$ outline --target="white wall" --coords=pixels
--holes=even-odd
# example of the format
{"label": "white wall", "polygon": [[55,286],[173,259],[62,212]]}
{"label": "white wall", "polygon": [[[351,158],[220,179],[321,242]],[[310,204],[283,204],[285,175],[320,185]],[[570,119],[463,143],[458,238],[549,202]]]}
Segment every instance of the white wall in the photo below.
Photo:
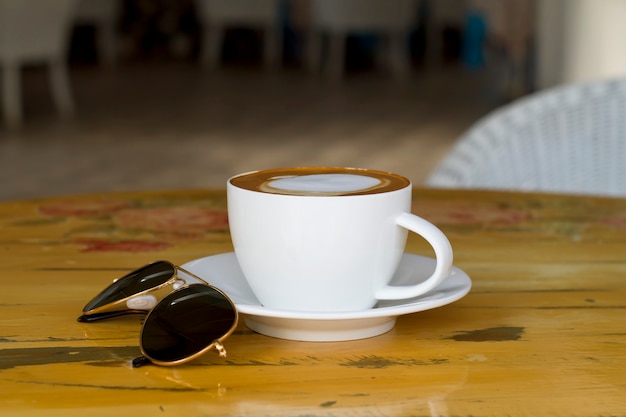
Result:
{"label": "white wall", "polygon": [[538,79],[539,87],[547,87],[555,84],[577,82],[622,75],[626,75],[626,0],[540,0],[537,7],[538,59]]}

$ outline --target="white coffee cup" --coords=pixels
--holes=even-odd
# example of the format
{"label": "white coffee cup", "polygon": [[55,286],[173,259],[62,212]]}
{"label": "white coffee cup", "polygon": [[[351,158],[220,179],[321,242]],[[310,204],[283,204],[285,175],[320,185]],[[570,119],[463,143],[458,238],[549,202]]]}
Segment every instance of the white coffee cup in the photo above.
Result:
{"label": "white coffee cup", "polygon": [[[452,248],[446,236],[434,225],[411,213],[412,186],[409,180],[399,175],[368,169],[315,167],[311,168],[280,168],[246,173],[230,178],[227,183],[228,211],[231,236],[237,258],[246,279],[254,293],[264,307],[282,310],[324,312],[360,311],[373,307],[379,299],[407,299],[421,295],[431,290],[447,278],[452,265]],[[434,273],[423,282],[408,286],[388,286],[405,250],[407,230],[419,234],[433,247],[437,262]]]}

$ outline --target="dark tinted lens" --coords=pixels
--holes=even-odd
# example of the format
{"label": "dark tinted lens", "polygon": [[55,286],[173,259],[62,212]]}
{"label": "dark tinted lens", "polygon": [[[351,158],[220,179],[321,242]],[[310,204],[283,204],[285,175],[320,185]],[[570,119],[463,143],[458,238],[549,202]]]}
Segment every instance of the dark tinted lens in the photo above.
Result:
{"label": "dark tinted lens", "polygon": [[84,307],[83,312],[87,312],[94,309],[120,300],[157,286],[162,285],[175,275],[175,269],[169,262],[159,261],[154,263],[147,265],[124,276],[106,288]]}
{"label": "dark tinted lens", "polygon": [[216,340],[228,334],[235,323],[237,314],[232,304],[222,294],[211,287],[199,284],[194,284],[172,293],[167,296],[151,311],[144,324],[141,336],[141,345],[145,355],[154,360],[164,362],[175,362],[196,354],[207,348]]}

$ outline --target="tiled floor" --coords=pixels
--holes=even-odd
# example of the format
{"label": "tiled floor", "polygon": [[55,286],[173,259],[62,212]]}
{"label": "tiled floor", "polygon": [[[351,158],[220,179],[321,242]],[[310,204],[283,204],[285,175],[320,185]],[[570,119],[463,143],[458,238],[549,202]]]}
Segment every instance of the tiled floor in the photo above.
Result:
{"label": "tiled floor", "polygon": [[398,82],[377,71],[352,74],[343,82],[334,82],[293,69],[270,73],[257,68],[229,68],[211,72],[190,63],[124,64],[113,70],[89,66],[72,68],[72,79],[78,110],[77,119],[67,122],[58,120],[54,113],[44,71],[27,70],[24,79],[25,126],[18,132],[10,132],[0,124],[0,200],[117,190],[223,187],[228,177],[239,172],[276,166],[331,165],[368,167],[399,172],[419,184],[449,148],[454,139],[479,117],[487,112],[491,105],[484,97],[484,85],[480,76],[457,69],[418,70],[410,81]]}

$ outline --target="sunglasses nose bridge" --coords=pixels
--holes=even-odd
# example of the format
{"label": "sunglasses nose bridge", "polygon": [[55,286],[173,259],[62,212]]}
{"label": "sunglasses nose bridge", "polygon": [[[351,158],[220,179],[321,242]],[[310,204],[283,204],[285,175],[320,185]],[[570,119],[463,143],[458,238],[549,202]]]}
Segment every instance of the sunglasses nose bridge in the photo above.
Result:
{"label": "sunglasses nose bridge", "polygon": [[218,340],[213,341],[213,345],[215,349],[220,357],[225,358],[227,357],[227,353],[225,348],[223,344]]}

